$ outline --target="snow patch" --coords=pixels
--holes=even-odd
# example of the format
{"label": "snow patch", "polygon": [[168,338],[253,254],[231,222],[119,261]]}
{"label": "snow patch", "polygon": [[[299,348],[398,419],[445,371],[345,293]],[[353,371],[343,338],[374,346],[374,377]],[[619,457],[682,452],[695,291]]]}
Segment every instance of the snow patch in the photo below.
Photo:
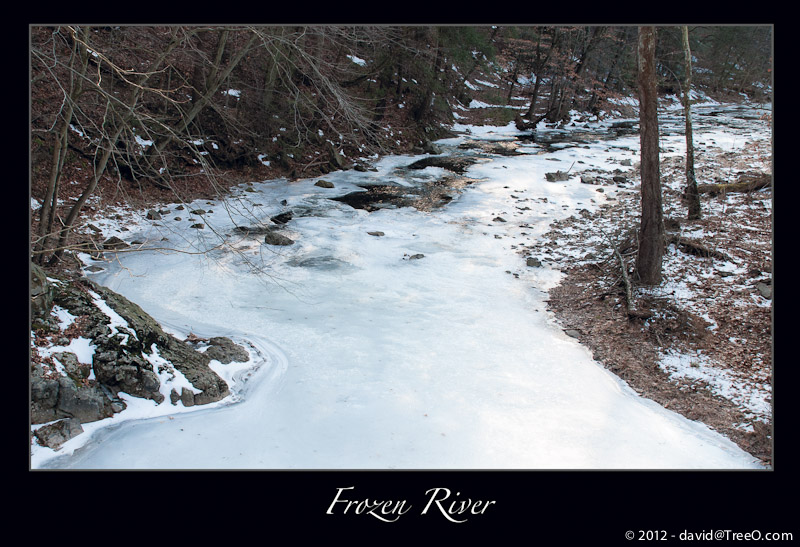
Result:
{"label": "snow patch", "polygon": [[[92,297],[95,304],[111,321],[109,325],[108,325],[112,332],[112,336],[120,333],[123,337],[121,345],[127,345],[130,336],[134,336],[134,339],[138,340],[135,331],[132,330],[125,319],[118,314],[104,301],[100,295],[93,291],[89,290],[88,292]],[[129,332],[120,332],[120,328],[123,328]]]}
{"label": "snow patch", "polygon": [[360,66],[364,66],[367,64],[365,60],[353,55],[348,54],[347,57],[354,63]]}

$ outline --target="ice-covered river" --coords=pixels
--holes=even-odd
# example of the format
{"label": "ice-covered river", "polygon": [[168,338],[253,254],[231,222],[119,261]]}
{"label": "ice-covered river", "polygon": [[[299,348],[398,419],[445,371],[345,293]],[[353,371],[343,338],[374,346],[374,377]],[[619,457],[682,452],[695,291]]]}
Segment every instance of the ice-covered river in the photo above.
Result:
{"label": "ice-covered river", "polygon": [[[618,168],[622,159],[638,160],[638,135],[550,147],[519,140],[520,155],[485,154],[463,174],[472,181],[445,206],[428,211],[389,205],[370,212],[330,199],[373,185],[408,186],[409,192],[454,174],[436,166],[412,171],[406,166],[425,156],[392,156],[375,162],[376,171],[341,171],[313,179],[256,183],[222,203],[200,200],[189,207],[205,209],[205,230],[192,229],[185,209],[157,223],[142,220],[125,237],[190,252],[149,251],[123,254],[103,272],[91,274],[94,279],[131,299],[176,335],[225,336],[250,345],[257,370],[234,385],[235,399],[193,410],[145,401],[130,405],[142,418],[111,421],[84,434],[81,447],[66,451],[68,455],[36,461],[39,467],[110,469],[625,469],[759,468],[755,459],[715,432],[642,398],[591,358],[589,351],[564,333],[545,309],[546,291],[560,280],[560,273],[547,267],[528,267],[518,245],[546,233],[550,222],[597,206],[622,189],[581,184],[579,174],[586,168]],[[463,128],[459,137],[439,142],[446,154],[478,155],[476,148],[459,148],[465,141],[516,142],[513,126],[505,128]],[[235,231],[289,210],[294,214],[282,232],[296,242],[289,246],[264,245],[262,237]],[[694,134],[736,147],[749,137],[736,123],[698,123]],[[544,173],[571,169],[569,181],[548,183]],[[677,132],[662,139],[682,151],[682,136]],[[333,182],[334,188],[314,186],[320,178]]]}

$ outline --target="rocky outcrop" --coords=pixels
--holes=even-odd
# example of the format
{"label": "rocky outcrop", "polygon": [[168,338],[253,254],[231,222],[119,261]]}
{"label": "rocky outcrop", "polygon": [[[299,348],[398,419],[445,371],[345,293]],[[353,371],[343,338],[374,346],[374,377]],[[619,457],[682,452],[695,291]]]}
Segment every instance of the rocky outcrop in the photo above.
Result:
{"label": "rocky outcrop", "polygon": [[40,372],[41,368],[34,367],[37,375],[31,377],[30,384],[31,409],[30,416],[32,423],[44,423],[64,418],[74,418],[83,423],[95,421],[108,417],[125,408],[124,403],[115,399],[103,390],[99,384],[91,385],[78,383],[69,377],[51,378],[43,377]]}
{"label": "rocky outcrop", "polygon": [[92,283],[97,294],[118,314],[127,322],[135,337],[126,341],[130,349],[126,350],[109,339],[112,350],[116,345],[117,355],[115,361],[108,360],[109,355],[101,355],[97,353],[95,361],[101,361],[100,372],[95,362],[95,373],[100,381],[105,384],[99,375],[107,373],[110,385],[120,385],[120,381],[130,386],[139,393],[125,392],[162,402],[163,396],[158,390],[160,383],[153,372],[153,365],[142,355],[157,352],[160,357],[173,364],[174,368],[183,374],[195,388],[201,390],[200,399],[202,403],[195,401],[197,405],[219,400],[228,395],[227,384],[208,367],[209,358],[188,345],[163,331],[158,323],[143,311],[139,306],[107,288]]}
{"label": "rocky outcrop", "polygon": [[[49,283],[41,270],[32,269],[32,276],[38,283],[31,299],[42,318],[40,328],[57,332],[52,320],[46,317],[54,304],[83,319],[84,328],[81,336],[90,339],[95,351],[90,364],[81,363],[76,355],[68,351],[56,352],[49,357],[59,364],[60,375],[44,364],[42,359],[33,359],[31,365],[30,388],[31,422],[35,424],[59,421],[57,427],[37,428],[37,439],[47,446],[59,446],[84,423],[100,420],[124,409],[125,405],[119,396],[120,392],[162,403],[165,399],[165,390],[161,380],[181,374],[190,382],[194,390],[184,389],[170,400],[175,405],[180,401],[186,406],[205,404],[220,400],[229,394],[228,385],[208,366],[215,353],[205,354],[163,331],[160,325],[137,305],[115,292],[84,278]],[[213,339],[223,359],[248,361],[248,352],[227,339]]]}

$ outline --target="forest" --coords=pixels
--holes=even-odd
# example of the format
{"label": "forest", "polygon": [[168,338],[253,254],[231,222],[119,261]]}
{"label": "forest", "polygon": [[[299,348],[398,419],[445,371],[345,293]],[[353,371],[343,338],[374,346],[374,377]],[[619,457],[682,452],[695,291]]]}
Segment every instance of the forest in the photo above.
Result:
{"label": "forest", "polygon": [[[31,195],[44,205],[32,218],[32,259],[38,264],[58,264],[67,249],[80,249],[93,244],[77,234],[81,214],[89,198],[97,194],[130,201],[158,190],[179,200],[201,193],[220,193],[230,181],[278,176],[307,177],[344,167],[344,158],[408,150],[444,135],[456,105],[470,103],[469,79],[479,70],[498,71],[508,84],[491,99],[495,123],[505,124],[517,114],[508,106],[514,93],[530,99],[523,117],[531,128],[541,121],[566,124],[572,111],[597,112],[607,108],[607,99],[636,94],[636,27],[462,27],[458,26],[254,27],[35,27],[30,28],[31,112]],[[693,85],[713,95],[764,97],[771,81],[771,27],[692,27]],[[679,93],[685,71],[679,26],[661,28],[656,49],[659,92]]]}
{"label": "forest", "polygon": [[[32,468],[570,468],[769,468],[772,464],[772,149],[773,27],[766,25],[577,26],[335,25],[100,26],[67,24],[30,26],[30,386]],[[148,431],[116,425],[125,420],[147,424]]]}

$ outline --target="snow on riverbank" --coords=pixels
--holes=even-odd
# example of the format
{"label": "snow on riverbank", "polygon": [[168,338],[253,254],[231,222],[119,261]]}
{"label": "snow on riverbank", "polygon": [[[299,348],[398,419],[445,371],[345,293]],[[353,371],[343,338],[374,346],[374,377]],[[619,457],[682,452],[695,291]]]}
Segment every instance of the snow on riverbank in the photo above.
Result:
{"label": "snow on riverbank", "polygon": [[[619,191],[613,187],[602,193],[580,182],[579,171],[616,162],[638,148],[638,136],[546,153],[535,143],[521,144],[518,156],[495,156],[471,166],[466,175],[476,180],[443,209],[425,213],[411,208],[385,208],[369,213],[329,199],[371,184],[418,185],[445,175],[440,167],[411,172],[403,168],[419,157],[395,156],[379,160],[376,172],[335,172],[323,178],[334,183],[334,190],[314,186],[316,179],[254,183],[224,202],[201,200],[156,222],[144,220],[126,225],[125,239],[151,247],[172,247],[184,252],[145,251],[121,254],[92,277],[132,300],[174,333],[234,337],[257,345],[264,357],[236,405],[224,400],[201,409],[131,400],[126,411],[110,419],[83,426],[86,432],[56,452],[36,446],[32,459],[33,468],[397,469],[760,468],[757,460],[720,435],[636,395],[627,385],[593,361],[587,350],[561,332],[544,306],[546,291],[561,279],[558,270],[528,267],[515,250],[545,232],[551,221],[595,208]],[[295,214],[284,231],[296,244],[279,248],[233,230],[288,210]],[[502,128],[457,126],[475,140],[510,140],[518,133],[512,125]],[[568,182],[548,183],[545,172],[570,171]],[[452,153],[464,139],[460,137],[438,143]],[[121,235],[110,220],[97,225],[109,235]],[[207,229],[190,228],[202,217]],[[231,380],[231,370],[214,369]]]}

